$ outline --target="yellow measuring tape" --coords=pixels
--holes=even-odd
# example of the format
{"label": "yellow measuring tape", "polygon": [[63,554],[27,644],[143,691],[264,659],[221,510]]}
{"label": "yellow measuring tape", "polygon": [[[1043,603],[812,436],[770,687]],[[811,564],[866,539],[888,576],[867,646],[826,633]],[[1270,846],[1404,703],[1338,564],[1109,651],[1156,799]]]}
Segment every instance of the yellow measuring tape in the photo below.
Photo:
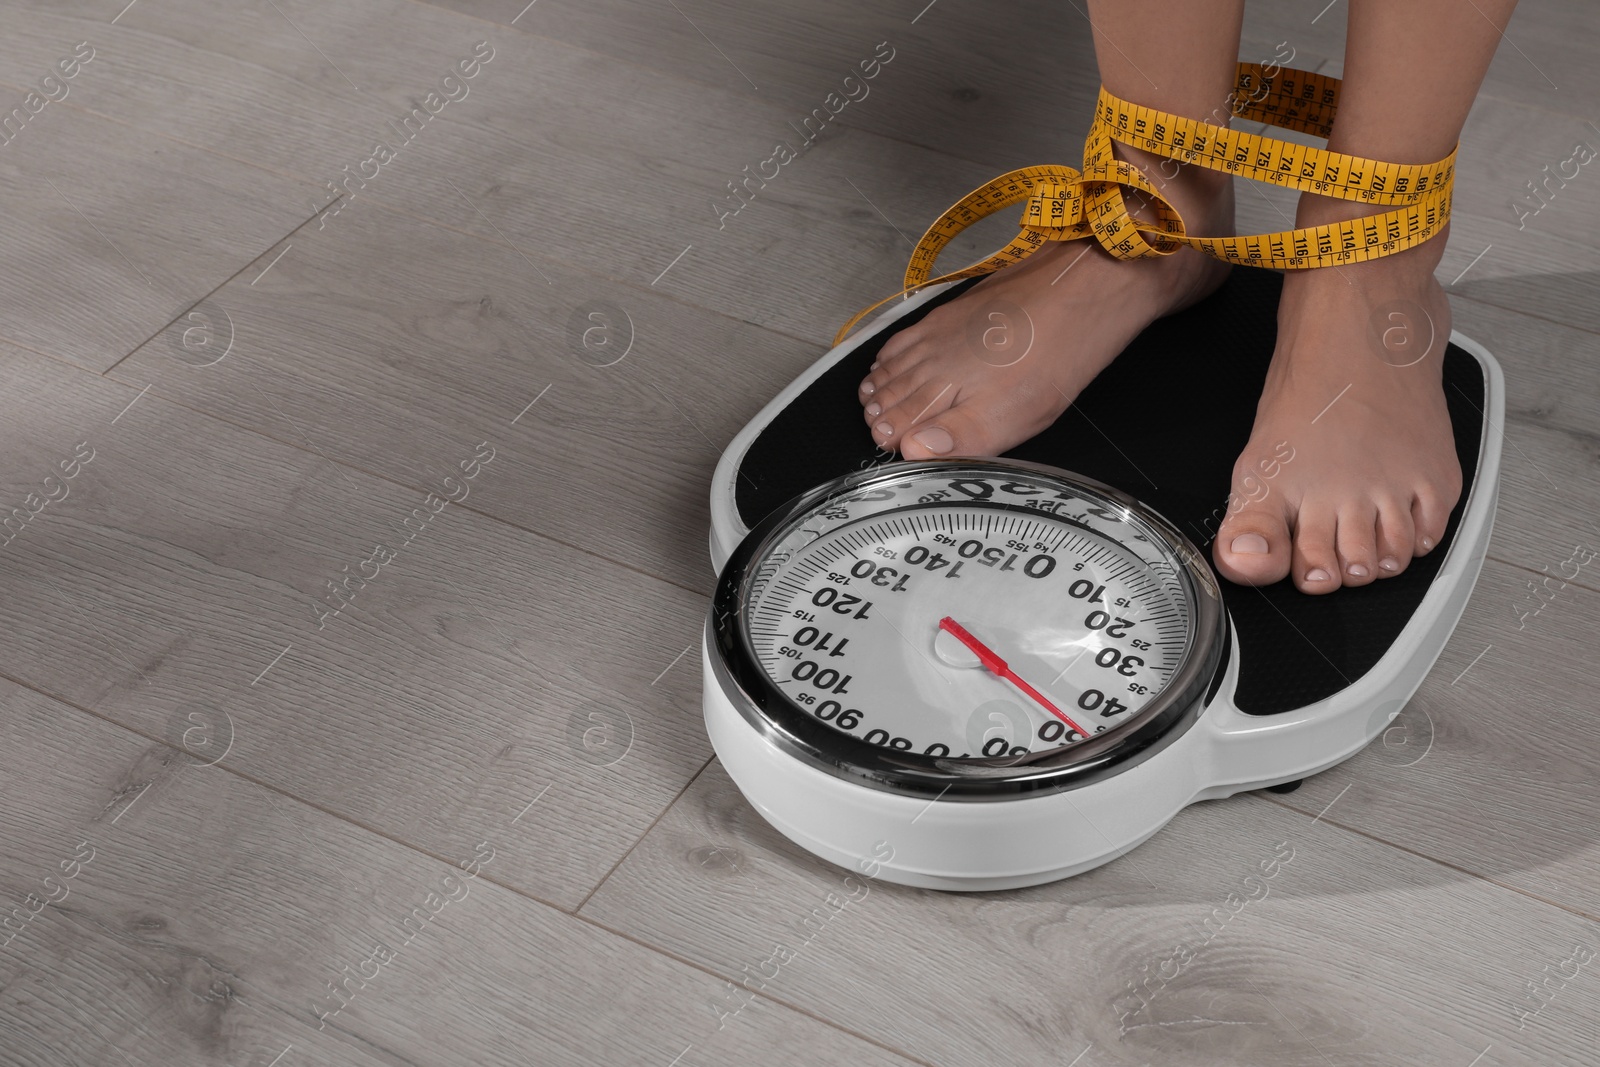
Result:
{"label": "yellow measuring tape", "polygon": [[[1052,165],[1026,167],[1006,173],[963,197],[928,228],[911,255],[899,298],[930,285],[991,273],[1017,262],[1051,242],[1093,237],[1116,258],[1131,259],[1170,254],[1187,245],[1226,262],[1281,269],[1302,269],[1340,265],[1392,254],[1430,239],[1449,221],[1455,153],[1433,164],[1409,165],[1384,163],[1234,130],[1132,104],[1101,90],[1081,169]],[[1394,208],[1347,222],[1254,236],[1190,237],[1179,215],[1137,168],[1114,157],[1113,141],[1178,161],[1318,194]],[[1327,138],[1337,108],[1340,80],[1308,72],[1241,63],[1231,109],[1234,116]],[[997,211],[1025,201],[1020,233],[1004,248],[980,262],[950,274],[933,277],[933,264],[950,241],[969,225]],[[1123,186],[1135,189],[1153,204],[1157,222],[1143,222],[1128,213],[1124,199]],[[863,317],[897,297],[892,296],[858,312],[835,336],[837,345]]]}

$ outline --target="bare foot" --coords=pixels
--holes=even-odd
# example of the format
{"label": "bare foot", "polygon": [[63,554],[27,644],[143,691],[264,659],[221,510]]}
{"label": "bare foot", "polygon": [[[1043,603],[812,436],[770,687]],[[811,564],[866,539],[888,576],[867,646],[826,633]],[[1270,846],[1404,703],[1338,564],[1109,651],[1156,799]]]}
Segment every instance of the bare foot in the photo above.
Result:
{"label": "bare foot", "polygon": [[[1442,361],[1452,328],[1447,296],[1433,275],[1446,242],[1443,232],[1421,246],[1367,263],[1287,273],[1280,303],[1277,342],[1249,444],[1236,462],[1231,504],[1212,549],[1221,574],[1241,584],[1270,584],[1290,575],[1302,593],[1323,593],[1396,575],[1440,542],[1463,483],[1442,385]],[[1302,206],[1300,226],[1371,214],[1371,209],[1335,202]]]}
{"label": "bare foot", "polygon": [[[947,455],[997,456],[1048,427],[1078,395],[1151,321],[1187,307],[1215,290],[1226,277],[1227,265],[1187,248],[1157,259],[1118,261],[1090,239],[1052,245],[989,277],[888,340],[858,394],[876,444],[915,460]],[[1164,179],[1153,164],[1162,161],[1119,145],[1118,153],[1154,177],[1163,194],[1181,214],[1190,233],[1212,236],[1233,232],[1232,180],[1225,174],[1183,167],[1175,179]],[[1130,211],[1145,218],[1145,210],[1130,199]]]}

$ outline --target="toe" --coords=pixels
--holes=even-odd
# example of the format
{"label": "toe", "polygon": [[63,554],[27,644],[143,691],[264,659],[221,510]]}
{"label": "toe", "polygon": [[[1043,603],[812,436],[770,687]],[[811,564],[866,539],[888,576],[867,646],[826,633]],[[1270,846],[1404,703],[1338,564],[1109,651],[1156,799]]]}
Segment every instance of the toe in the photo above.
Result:
{"label": "toe", "polygon": [[880,363],[875,365],[858,385],[858,398],[863,405],[876,401],[881,404],[884,400],[883,393],[901,374]]}
{"label": "toe", "polygon": [[1447,503],[1442,495],[1430,489],[1418,493],[1412,505],[1411,511],[1415,530],[1415,556],[1427,555],[1442,541],[1448,522],[1450,512],[1454,505],[1453,501]]}
{"label": "toe", "polygon": [[1451,513],[1460,499],[1462,488],[1461,472],[1452,454],[1444,470],[1438,468],[1418,486],[1411,508],[1415,531],[1415,555],[1424,555],[1438,546],[1445,536]]}
{"label": "toe", "polygon": [[955,436],[941,424],[925,424],[900,441],[900,451],[903,458],[913,460],[944,457],[959,454],[968,455],[975,454],[963,448],[958,454]]}
{"label": "toe", "polygon": [[1295,521],[1293,533],[1292,574],[1296,587],[1304,593],[1318,594],[1336,591],[1341,585],[1341,570],[1336,541],[1337,513],[1332,510],[1302,503]]}
{"label": "toe", "polygon": [[1376,573],[1377,578],[1391,577],[1403,572],[1409,564],[1414,552],[1415,542],[1415,526],[1411,510],[1390,499],[1385,499],[1378,504],[1377,545],[1378,562]]}
{"label": "toe", "polygon": [[[930,455],[947,454],[954,450],[955,441],[947,427],[943,438],[935,434],[921,449],[913,445],[911,453],[905,451],[907,440],[925,429],[924,425],[944,416],[956,399],[957,389],[953,380],[932,378],[908,393],[892,406],[885,404],[879,425],[890,425],[889,437],[907,458],[926,458]],[[942,445],[944,451],[934,451]]]}
{"label": "toe", "polygon": [[979,404],[958,403],[935,415],[931,414],[919,423],[901,440],[900,451],[906,459],[924,459],[951,456],[989,457],[998,455],[1008,447],[1003,439],[1004,421],[984,414]]}
{"label": "toe", "polygon": [[[918,368],[910,368],[904,374],[890,375],[881,370],[874,373],[872,380],[876,383],[871,393],[862,396],[864,418],[881,444],[896,437],[895,432],[909,424],[909,416],[916,414],[916,409],[903,410],[905,401],[919,391],[924,376]],[[879,425],[890,425],[892,430],[878,431]]]}
{"label": "toe", "polygon": [[1341,584],[1345,586],[1359,586],[1371,583],[1377,576],[1377,507],[1368,500],[1345,505],[1339,511],[1336,533],[1336,544],[1341,571]]}
{"label": "toe", "polygon": [[876,358],[879,363],[887,365],[903,354],[920,340],[921,336],[916,324],[901,330],[893,335],[882,345]]}
{"label": "toe", "polygon": [[1213,557],[1219,571],[1230,580],[1244,585],[1266,585],[1282,580],[1289,572],[1291,560],[1291,540],[1280,498],[1269,497],[1259,503],[1250,504],[1229,513],[1221,525],[1213,545]]}
{"label": "toe", "polygon": [[[923,360],[913,357],[924,350],[919,348],[907,358],[910,345],[903,345],[897,353],[898,358],[888,355],[887,346],[881,351],[858,386],[858,396],[863,406],[876,401],[882,407],[892,406],[892,400],[885,401],[884,391],[897,382],[902,395],[911,386],[907,384],[920,379],[915,373]],[[893,340],[898,340],[904,335],[897,335]]]}

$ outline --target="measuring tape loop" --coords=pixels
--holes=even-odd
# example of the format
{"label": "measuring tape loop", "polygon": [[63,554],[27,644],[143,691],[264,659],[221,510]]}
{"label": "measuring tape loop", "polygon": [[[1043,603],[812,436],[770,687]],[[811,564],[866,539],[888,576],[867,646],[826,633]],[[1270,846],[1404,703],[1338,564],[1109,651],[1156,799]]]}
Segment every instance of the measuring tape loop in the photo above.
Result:
{"label": "measuring tape loop", "polygon": [[[1115,97],[1102,87],[1085,147],[1082,170],[1049,164],[1011,170],[968,194],[935,220],[912,251],[901,291],[858,312],[837,332],[836,345],[864,318],[887,303],[929,286],[992,273],[1019,261],[1051,242],[1091,238],[1117,259],[1164,256],[1187,246],[1225,262],[1280,269],[1307,269],[1366,261],[1417,246],[1437,234],[1449,220],[1456,153],[1429,165],[1385,163],[1233,129],[1136,105]],[[1391,209],[1350,221],[1252,236],[1200,237],[1189,235],[1179,214],[1141,170],[1115,156],[1114,143],[1252,180]],[[1234,116],[1326,139],[1331,132],[1340,92],[1340,79],[1302,71],[1241,62],[1230,107]],[[1020,234],[998,252],[957,272],[934,276],[934,262],[956,236],[981,218],[1023,202]],[[1135,191],[1150,208],[1155,221],[1137,218],[1127,209],[1127,190]]]}

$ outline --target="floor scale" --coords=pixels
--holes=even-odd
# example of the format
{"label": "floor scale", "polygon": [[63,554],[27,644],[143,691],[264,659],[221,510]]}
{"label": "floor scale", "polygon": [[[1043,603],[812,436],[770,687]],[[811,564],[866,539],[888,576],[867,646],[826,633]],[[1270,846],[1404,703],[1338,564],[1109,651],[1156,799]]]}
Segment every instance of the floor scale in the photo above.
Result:
{"label": "floor scale", "polygon": [[1486,555],[1496,503],[1504,407],[1502,371],[1487,350],[1456,333],[1444,356],[1443,378],[1465,486],[1442,544],[1398,576],[1323,596],[1302,595],[1288,580],[1267,588],[1238,587],[1214,573],[1209,545],[1228,498],[1232,465],[1247,440],[1274,342],[1279,274],[1239,269],[1211,299],[1149,326],[1051,427],[999,459],[905,463],[875,450],[855,392],[884,341],[974,281],[932,286],[896,304],[808,369],[737,435],[716,469],[711,492],[711,556],[721,575],[703,635],[704,711],[710,739],[729,774],[759,814],[798,845],[840,866],[902,884],[948,890],[996,890],[1039,884],[1089,870],[1138,846],[1189,804],[1265,787],[1286,787],[1352,756],[1386,729],[1431,669],[1460,616]]}

